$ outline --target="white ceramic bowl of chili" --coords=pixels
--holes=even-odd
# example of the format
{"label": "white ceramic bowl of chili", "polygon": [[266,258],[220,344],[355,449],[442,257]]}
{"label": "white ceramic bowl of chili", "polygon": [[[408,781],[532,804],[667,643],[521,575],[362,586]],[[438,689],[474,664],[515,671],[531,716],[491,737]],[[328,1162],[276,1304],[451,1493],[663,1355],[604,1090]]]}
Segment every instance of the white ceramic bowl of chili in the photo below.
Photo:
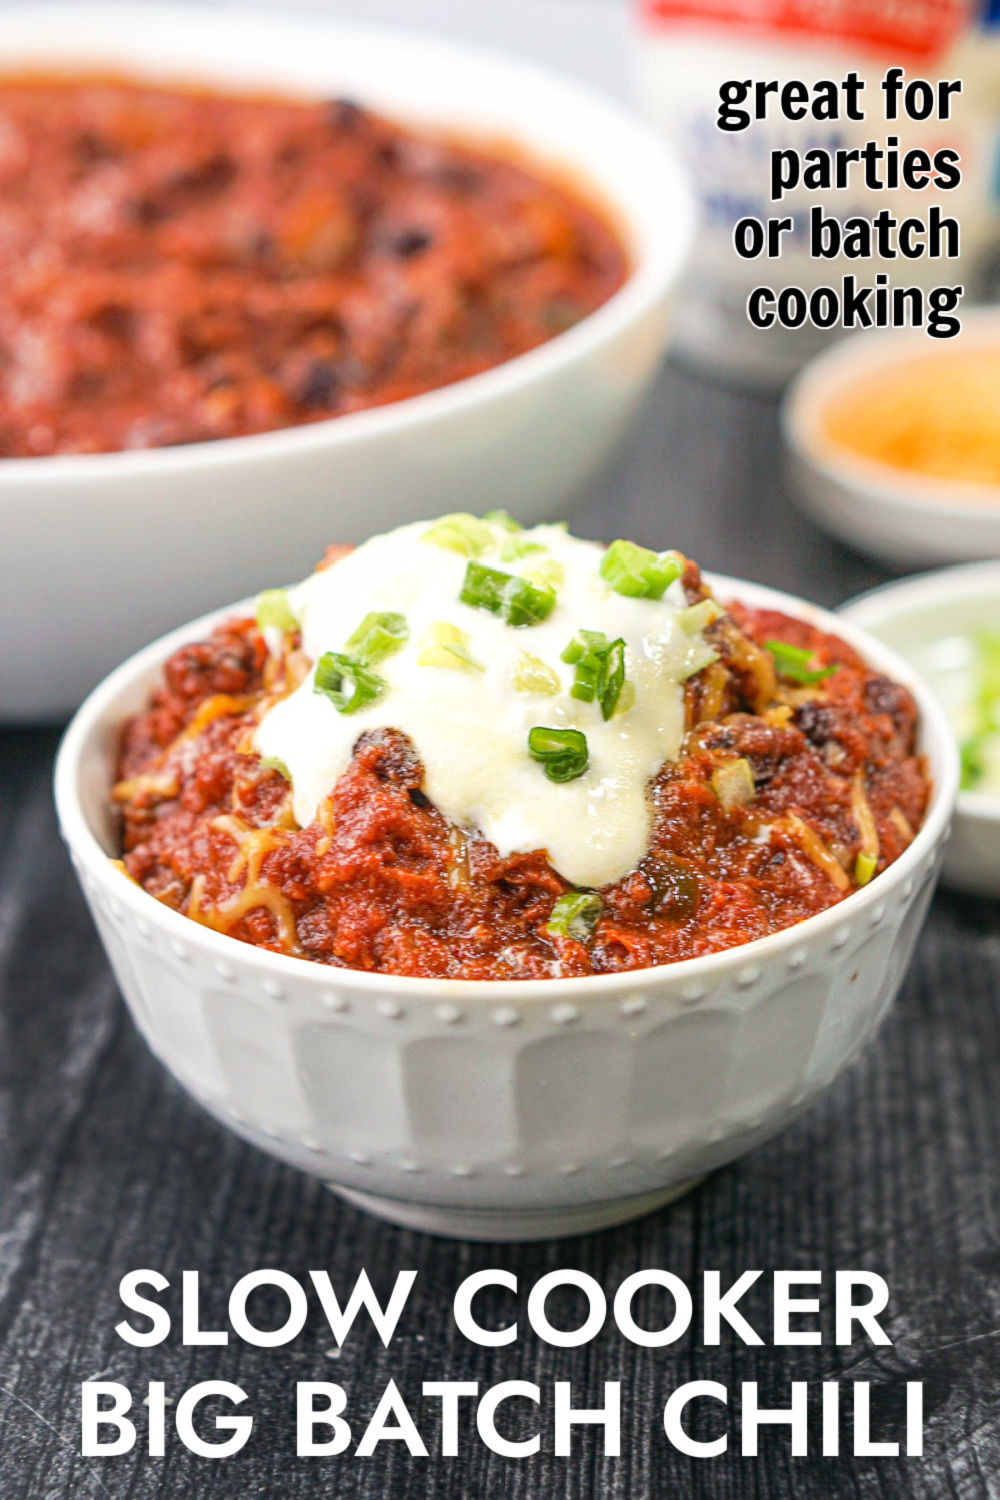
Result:
{"label": "white ceramic bowl of chili", "polygon": [[798,925],[734,949],[647,970],[544,981],[429,980],[352,971],[274,954],[199,925],[148,895],[111,861],[116,852],[109,797],[117,738],[123,721],[143,705],[169,654],[232,613],[226,609],[175,632],[124,663],[88,698],[67,730],[55,770],[60,827],[126,1001],[152,1050],[188,1091],[221,1122],[261,1148],[321,1178],[344,1197],[393,1222],[438,1233],[491,1240],[532,1239],[596,1229],[649,1212],[782,1128],[824,1091],[871,1036],[900,985],[933,890],[959,781],[957,748],[939,703],[904,661],[875,639],[824,611],[761,586],[710,578],[719,597],[796,613],[847,640],[874,667],[908,686],[916,697],[932,795],[925,822],[900,858],[866,887]]}
{"label": "white ceramic bowl of chili", "polygon": [[66,714],[122,655],[215,602],[306,573],[331,533],[348,542],[426,514],[488,509],[507,500],[527,522],[554,517],[602,462],[619,438],[662,356],[670,297],[693,234],[693,202],[682,171],[649,129],[611,99],[541,68],[477,48],[393,30],[249,10],[117,5],[0,9],[0,65],[7,74],[25,67],[79,71],[103,67],[140,77],[321,97],[346,94],[402,122],[484,142],[505,143],[528,160],[568,175],[605,206],[632,259],[630,276],[617,294],[578,325],[527,354],[456,384],[391,405],[278,432],[173,448],[98,455],[0,459],[0,636],[17,647],[0,654],[0,718],[34,720]]}

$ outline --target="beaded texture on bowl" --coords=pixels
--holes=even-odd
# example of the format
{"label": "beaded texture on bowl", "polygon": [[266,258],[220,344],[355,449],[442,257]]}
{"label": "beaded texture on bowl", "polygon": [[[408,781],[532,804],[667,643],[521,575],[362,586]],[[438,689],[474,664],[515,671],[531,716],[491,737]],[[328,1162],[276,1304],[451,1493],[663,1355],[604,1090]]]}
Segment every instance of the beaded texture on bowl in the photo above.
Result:
{"label": "beaded texture on bowl", "polygon": [[723,973],[692,1003],[683,971],[666,967],[642,974],[643,993],[596,997],[582,978],[575,1002],[546,1003],[544,983],[525,1003],[413,1004],[402,981],[397,996],[385,975],[377,997],[336,990],[336,974],[302,965],[301,979],[262,981],[253,948],[237,948],[225,978],[194,923],[187,946],[158,932],[138,945],[134,918],[113,899],[112,886],[125,877],[109,864],[105,881],[83,876],[88,899],[130,1010],[152,1050],[200,1103],[250,1141],[339,1187],[453,1211],[471,1207],[514,1215],[539,1208],[582,1209],[620,1198],[665,1191],[701,1176],[773,1134],[810,1103],[855,1056],[874,1031],[900,984],[929,900],[938,863],[936,847],[927,852],[908,900],[900,893],[826,939],[797,945],[782,965],[757,966],[733,949]]}

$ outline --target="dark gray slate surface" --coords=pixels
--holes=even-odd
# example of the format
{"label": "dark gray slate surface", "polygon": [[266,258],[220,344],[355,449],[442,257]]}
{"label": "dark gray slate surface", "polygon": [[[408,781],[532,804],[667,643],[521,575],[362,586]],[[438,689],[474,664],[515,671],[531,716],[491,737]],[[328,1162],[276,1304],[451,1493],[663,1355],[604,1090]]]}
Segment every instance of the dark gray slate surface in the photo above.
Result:
{"label": "dark gray slate surface", "polygon": [[[0,734],[0,1498],[179,1497],[421,1496],[718,1497],[1000,1496],[1000,907],[940,894],[901,997],[878,1040],[815,1110],[776,1141],[721,1172],[675,1208],[602,1236],[527,1247],[467,1246],[396,1231],[342,1205],[322,1187],[244,1146],[199,1111],[151,1059],[126,1016],[57,837],[48,786],[55,731]],[[665,374],[628,449],[577,516],[581,531],[682,547],[707,565],[836,602],[878,580],[871,567],[820,536],[787,503],[778,474],[773,402],[724,391],[672,369]],[[485,1265],[512,1268],[527,1288],[544,1270],[571,1265],[593,1273],[610,1290],[636,1268],[660,1265],[692,1279],[705,1267],[733,1277],[746,1268],[875,1269],[890,1280],[892,1348],[746,1349],[731,1339],[705,1351],[696,1334],[663,1351],[635,1350],[612,1329],[582,1350],[550,1350],[527,1331],[513,1348],[477,1351],[455,1335],[449,1302],[462,1277]],[[395,1444],[370,1459],[296,1460],[292,1446],[293,1385],[297,1379],[335,1379],[350,1388],[351,1412],[362,1424],[391,1375],[419,1414],[422,1379],[573,1381],[575,1405],[597,1405],[605,1379],[624,1382],[624,1455],[605,1461],[592,1434],[581,1433],[572,1459],[500,1460],[468,1433],[459,1459],[409,1460]],[[245,1271],[271,1265],[299,1275],[321,1266],[346,1290],[364,1266],[383,1293],[401,1267],[416,1267],[419,1281],[389,1352],[360,1324],[336,1362],[317,1321],[289,1350],[182,1348],[176,1336],[156,1350],[134,1351],[115,1336],[118,1278],[137,1266],[202,1272],[207,1318],[223,1312],[229,1287]],[[922,1460],[790,1459],[784,1432],[763,1440],[761,1458],[691,1462],[669,1451],[656,1415],[671,1387],[692,1378],[760,1381],[762,1402],[787,1405],[790,1379],[876,1381],[871,1405],[882,1434],[901,1428],[905,1380],[925,1381],[926,1453]],[[168,1443],[167,1458],[79,1458],[79,1383],[102,1373],[142,1391],[142,1380],[164,1379],[173,1398],[197,1379],[230,1378],[246,1388],[258,1428],[241,1456],[215,1465]],[[422,1426],[433,1455],[438,1429],[429,1415]],[[763,1317],[764,1296],[746,1304]]]}

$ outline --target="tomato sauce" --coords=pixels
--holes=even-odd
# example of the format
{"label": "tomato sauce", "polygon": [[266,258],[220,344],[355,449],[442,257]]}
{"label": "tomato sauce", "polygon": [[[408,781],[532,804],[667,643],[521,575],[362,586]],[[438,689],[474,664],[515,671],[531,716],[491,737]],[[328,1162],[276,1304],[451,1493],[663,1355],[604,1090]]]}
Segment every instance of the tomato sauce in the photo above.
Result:
{"label": "tomato sauce", "polygon": [[[780,930],[838,902],[901,855],[923,820],[930,788],[916,747],[917,711],[910,692],[870,669],[847,644],[795,618],[734,605],[709,631],[720,659],[687,684],[688,729],[679,760],[666,764],[650,785],[651,831],[648,853],[625,879],[601,891],[601,916],[587,937],[549,933],[551,908],[568,887],[538,849],[504,858],[476,832],[449,826],[423,792],[421,763],[411,742],[393,730],[365,735],[314,824],[300,829],[289,814],[290,788],[278,770],[266,768],[249,746],[257,707],[275,687],[268,653],[253,621],[235,620],[174,654],[146,710],[124,727],[114,799],[122,818],[122,850],[127,873],[158,900],[246,942],[332,965],[408,975],[486,979],[556,977],[642,968],[727,949]],[[811,686],[781,680],[763,644],[775,639],[807,650],[833,672]],[[719,774],[741,760],[753,771],[751,800],[727,802]],[[691,600],[704,594],[697,569],[690,564],[684,582]]]}
{"label": "tomato sauce", "polygon": [[407,130],[347,100],[319,102],[232,96],[97,77],[25,77],[0,81],[0,457],[155,448],[286,428],[396,401],[474,375],[538,346],[594,311],[624,283],[628,268],[624,248],[603,215],[580,194],[509,156]]}

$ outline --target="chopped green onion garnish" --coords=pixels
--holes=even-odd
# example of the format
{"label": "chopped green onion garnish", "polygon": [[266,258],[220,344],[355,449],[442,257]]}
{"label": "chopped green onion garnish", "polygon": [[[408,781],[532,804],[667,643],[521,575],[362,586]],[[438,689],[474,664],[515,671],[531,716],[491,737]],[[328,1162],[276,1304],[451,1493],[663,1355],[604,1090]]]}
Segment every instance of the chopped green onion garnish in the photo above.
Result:
{"label": "chopped green onion garnish", "polygon": [[516,561],[528,555],[542,553],[546,550],[542,544],[534,542],[523,536],[512,535],[505,538],[500,550],[500,560],[504,562]]}
{"label": "chopped green onion garnish", "polygon": [[552,782],[563,783],[577,778],[586,772],[588,762],[588,749],[585,735],[578,730],[546,727],[534,727],[528,733],[528,747],[531,757],[542,765],[545,774]]}
{"label": "chopped green onion garnish", "polygon": [[615,712],[625,681],[624,642],[621,637],[610,643],[603,633],[581,629],[561,654],[562,660],[575,667],[575,676],[570,695],[580,701],[591,702],[596,699],[600,704],[603,718],[608,721]]}
{"label": "chopped green onion garnish", "polygon": [[875,873],[878,861],[878,856],[868,853],[859,853],[856,858],[854,869],[854,881],[860,887],[867,885]]}
{"label": "chopped green onion garnish", "polygon": [[992,789],[998,775],[1000,755],[1000,634],[982,630],[974,638],[974,692],[971,702],[971,729],[961,744],[962,790],[973,790],[986,781]]}
{"label": "chopped green onion garnish", "polygon": [[557,672],[536,656],[521,652],[516,661],[511,675],[516,691],[550,695],[557,694],[562,686]]}
{"label": "chopped green onion garnish", "polygon": [[764,643],[773,657],[777,671],[782,676],[797,683],[808,686],[814,685],[833,675],[837,669],[836,664],[816,669],[810,669],[810,663],[813,659],[813,652],[778,640],[769,640]]}
{"label": "chopped green onion garnish", "polygon": [[568,664],[574,665],[585,659],[592,650],[606,649],[607,639],[603,632],[591,631],[581,628],[571,640],[561,653],[561,659]]}
{"label": "chopped green onion garnish", "polygon": [[710,647],[706,642],[703,649],[689,651],[687,661],[680,670],[679,681],[686,681],[719,659],[719,652]]}
{"label": "chopped green onion garnish", "polygon": [[256,621],[259,629],[276,628],[285,631],[293,631],[299,628],[299,623],[291,608],[286,589],[277,588],[263,591],[257,598]]}
{"label": "chopped green onion garnish", "polygon": [[526,580],[471,561],[467,566],[460,597],[462,602],[473,607],[484,609],[501,616],[512,627],[530,626],[539,623],[547,617],[555,604],[556,596],[554,588],[536,586]]}
{"label": "chopped green onion garnish", "polygon": [[693,634],[703,630],[720,618],[723,613],[721,606],[712,598],[706,598],[680,612],[680,622],[682,627],[686,633]]}
{"label": "chopped green onion garnish", "polygon": [[330,698],[338,712],[347,714],[356,712],[376,700],[384,690],[386,682],[357,659],[342,653],[327,652],[320,657],[316,665],[314,691]]}
{"label": "chopped green onion garnish", "polygon": [[613,542],[604,553],[600,566],[600,575],[613,590],[628,597],[660,599],[669,585],[682,575],[685,560],[676,552],[656,553],[628,540],[620,539]]}
{"label": "chopped green onion garnish", "polygon": [[478,557],[494,546],[494,535],[489,523],[467,513],[454,513],[438,520],[423,534],[421,540],[468,557]]}
{"label": "chopped green onion garnish", "polygon": [[259,764],[262,772],[276,772],[282,776],[286,781],[290,783],[292,779],[288,768],[284,761],[276,757],[261,757]]}
{"label": "chopped green onion garnish", "polygon": [[986,749],[990,735],[978,731],[962,742],[960,747],[961,765],[961,790],[973,790],[984,778],[987,770]]}
{"label": "chopped green onion garnish", "polygon": [[449,622],[441,621],[432,624],[422,635],[420,644],[421,648],[417,658],[418,665],[468,671],[485,671],[484,666],[473,657],[469,649],[469,638],[467,632]]}
{"label": "chopped green onion garnish", "polygon": [[345,651],[367,665],[373,665],[401,648],[409,638],[409,631],[404,615],[392,612],[372,612],[366,615],[359,626],[348,639],[345,645]]}
{"label": "chopped green onion garnish", "polygon": [[562,564],[556,559],[550,556],[533,563],[523,574],[523,578],[541,589],[547,589],[557,590],[563,584],[565,577],[565,571]]}
{"label": "chopped green onion garnish", "polygon": [[598,694],[603,720],[610,720],[619,704],[620,696],[625,685],[625,673],[624,642],[622,638],[617,638],[610,646],[602,664],[602,676],[598,688]]}
{"label": "chopped green onion garnish", "polygon": [[514,533],[522,531],[523,527],[503,509],[494,509],[485,513],[484,520],[509,532]]}
{"label": "chopped green onion garnish", "polygon": [[631,710],[636,701],[636,692],[634,684],[631,680],[625,679],[613,714],[620,716]]}
{"label": "chopped green onion garnish", "polygon": [[574,891],[565,892],[554,904],[546,928],[547,933],[552,936],[572,939],[583,942],[591,936],[602,912],[602,900],[596,892]]}
{"label": "chopped green onion garnish", "polygon": [[596,695],[600,656],[609,649],[605,633],[580,629],[561,654],[561,660],[576,667],[575,679],[571,695],[581,701],[591,702]]}

